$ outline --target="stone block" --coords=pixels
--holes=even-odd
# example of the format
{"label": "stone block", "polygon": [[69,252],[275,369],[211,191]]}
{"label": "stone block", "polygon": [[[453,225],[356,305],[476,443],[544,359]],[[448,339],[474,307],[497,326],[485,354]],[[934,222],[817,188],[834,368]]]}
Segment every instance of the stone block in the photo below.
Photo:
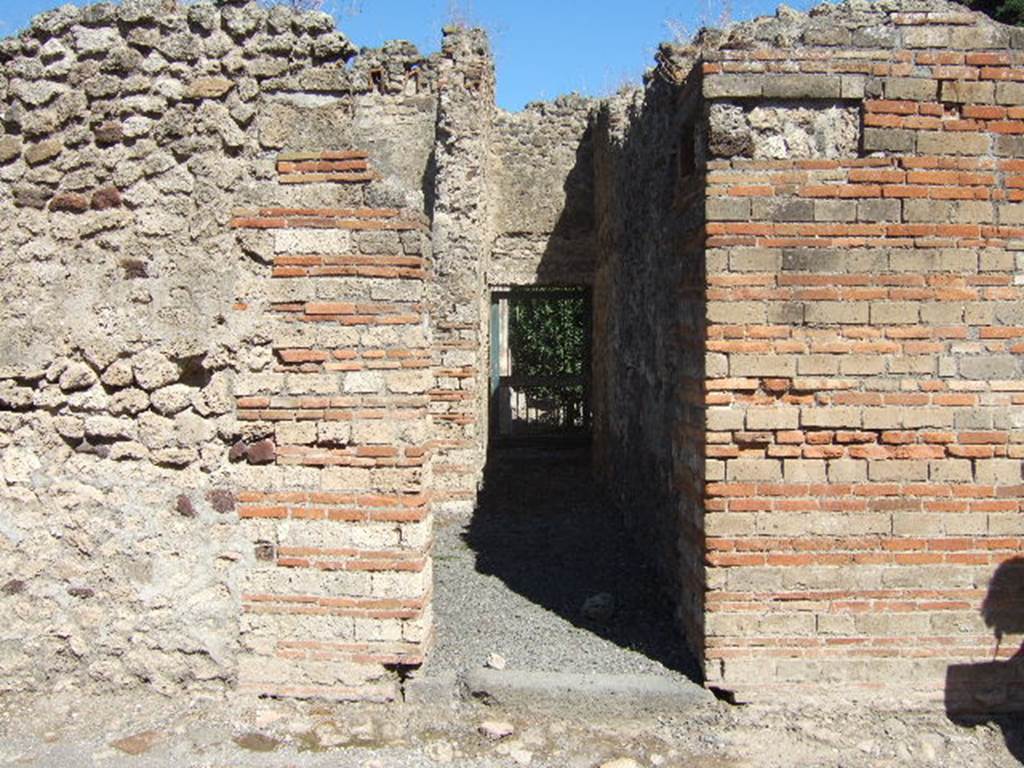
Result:
{"label": "stone block", "polygon": [[856,202],[857,220],[863,222],[900,221],[902,207],[900,200],[886,199],[869,199]]}
{"label": "stone block", "polygon": [[985,380],[1014,379],[1020,375],[1020,371],[1017,357],[1012,355],[989,354],[989,355],[966,356],[960,359],[960,373],[964,378],[972,380]]}
{"label": "stone block", "polygon": [[750,430],[793,430],[799,427],[800,410],[795,407],[749,407],[745,412],[745,419],[746,428]]}
{"label": "stone block", "polygon": [[351,246],[349,232],[341,230],[303,229],[301,230],[280,230],[275,233],[275,253],[292,255],[309,254],[340,254],[349,253]]}
{"label": "stone block", "polygon": [[883,302],[871,302],[870,307],[870,323],[875,324],[889,325],[898,324],[916,324],[920,321],[919,303],[909,301],[885,301]]}
{"label": "stone block", "polygon": [[950,201],[919,199],[904,200],[904,221],[911,223],[945,223],[951,220],[955,209],[954,203]]}
{"label": "stone block", "polygon": [[779,222],[797,222],[814,220],[814,200],[779,198],[755,198],[752,204],[752,215],[754,220],[763,220]]}
{"label": "stone block", "polygon": [[991,485],[1018,485],[1022,483],[1022,461],[1018,459],[978,459],[975,464],[975,481],[980,484]]}
{"label": "stone block", "polygon": [[729,253],[729,270],[737,272],[762,272],[773,273],[778,271],[781,266],[782,256],[776,249],[736,248]]}
{"label": "stone block", "polygon": [[809,324],[866,324],[869,320],[869,304],[865,302],[817,301],[805,303],[805,321]]}
{"label": "stone block", "polygon": [[711,431],[729,431],[742,430],[744,427],[744,417],[745,411],[739,408],[723,407],[709,407],[706,412],[706,428]]}
{"label": "stone block", "polygon": [[416,394],[425,392],[433,385],[433,376],[431,371],[426,369],[412,370],[389,372],[385,375],[388,390],[393,393],[404,394]]}
{"label": "stone block", "polygon": [[878,355],[862,355],[854,354],[840,357],[840,373],[845,376],[874,376],[884,374],[886,369],[886,358]]}
{"label": "stone block", "polygon": [[783,75],[771,75],[764,78],[762,93],[765,98],[827,99],[841,98],[841,77],[817,74],[785,74]]}
{"label": "stone block", "polygon": [[932,428],[947,428],[953,425],[954,413],[951,409],[943,407],[926,407],[918,406],[900,409],[902,425],[909,429]]}
{"label": "stone block", "polygon": [[955,220],[959,223],[963,224],[972,223],[994,223],[996,215],[996,207],[995,203],[988,201],[977,200],[973,201],[957,201],[955,208]]}
{"label": "stone block", "polygon": [[924,154],[942,154],[983,155],[988,153],[991,148],[991,137],[987,134],[925,131],[917,133],[917,152]]}
{"label": "stone block", "polygon": [[307,445],[315,443],[317,439],[317,423],[309,421],[302,422],[280,422],[275,427],[275,435],[276,443],[280,445]]}
{"label": "stone block", "polygon": [[933,482],[955,483],[964,482],[971,482],[973,478],[972,461],[964,459],[946,459],[929,462],[929,479]]}
{"label": "stone block", "polygon": [[802,406],[800,410],[800,422],[802,427],[833,428],[860,428],[862,424],[862,410],[856,407],[846,406]]}
{"label": "stone block", "polygon": [[1024,204],[1020,203],[1002,203],[997,206],[998,212],[999,223],[1005,225],[1020,225],[1024,224]]}
{"label": "stone block", "polygon": [[880,482],[904,482],[923,481],[928,479],[929,462],[922,460],[881,460],[868,462],[868,476],[871,481]]}
{"label": "stone block", "polygon": [[820,460],[785,459],[783,475],[786,482],[805,483],[822,483],[826,481],[826,461]]}
{"label": "stone block", "polygon": [[40,165],[49,161],[61,154],[64,150],[64,145],[59,139],[48,139],[26,147],[24,151],[24,156],[25,162],[32,166]]}
{"label": "stone block", "polygon": [[780,461],[772,459],[731,459],[726,462],[726,476],[728,481],[747,482],[774,482],[782,479],[782,465]]}
{"label": "stone block", "polygon": [[898,31],[891,26],[885,25],[859,27],[853,30],[852,36],[853,46],[859,48],[881,48],[887,51],[896,47],[899,43]]}
{"label": "stone block", "polygon": [[730,375],[737,377],[793,377],[796,373],[796,356],[786,355],[757,355],[735,354],[730,357]]}
{"label": "stone block", "polygon": [[1024,83],[1016,82],[1005,82],[1001,81],[996,83],[994,99],[996,103],[1001,105],[1016,106],[1024,104]]}
{"label": "stone block", "polygon": [[867,80],[865,77],[856,75],[843,75],[841,78],[841,97],[844,99],[863,99],[866,95],[866,84]]}
{"label": "stone block", "polygon": [[746,221],[750,219],[751,211],[751,203],[749,199],[725,198],[708,198],[705,204],[705,214],[708,221]]}
{"label": "stone block", "polygon": [[725,74],[716,74],[703,77],[703,96],[708,99],[723,98],[741,98],[758,97],[762,95],[762,86],[763,78],[757,75]]}
{"label": "stone block", "polygon": [[825,354],[809,354],[798,357],[798,373],[802,376],[836,376],[839,372],[840,360],[843,359],[841,355]]}
{"label": "stone block", "polygon": [[1015,135],[999,134],[995,138],[994,154],[1000,157],[1019,157],[1024,155],[1024,137]]}
{"label": "stone block", "polygon": [[988,81],[943,80],[941,86],[941,100],[945,102],[958,103],[987,104],[993,102],[995,95],[995,83]]}
{"label": "stone block", "polygon": [[889,128],[865,127],[863,131],[863,146],[865,151],[911,152],[914,150],[917,133],[913,131],[903,129]]}
{"label": "stone block", "polygon": [[890,77],[883,80],[883,90],[886,99],[899,100],[926,101],[936,101],[938,94],[938,82],[930,77],[924,78],[910,78]]}
{"label": "stone block", "polygon": [[950,47],[954,50],[1002,49],[1008,47],[1011,39],[1011,28],[1003,25],[986,23],[977,23],[967,26],[959,26],[950,29]]}
{"label": "stone block", "polygon": [[233,81],[223,77],[204,77],[198,78],[190,83],[186,88],[183,95],[187,99],[215,99],[220,98],[227,94],[235,85]]}
{"label": "stone block", "polygon": [[806,45],[831,47],[836,46],[845,46],[850,44],[851,40],[851,31],[839,25],[824,24],[824,25],[811,27],[806,30],[804,34],[804,42]]}
{"label": "stone block", "polygon": [[706,316],[709,323],[737,324],[735,323],[764,324],[766,316],[766,306],[763,302],[745,301],[708,301],[707,305]]}
{"label": "stone block", "polygon": [[858,202],[851,200],[834,200],[820,199],[814,201],[814,220],[824,222],[850,222],[857,219]]}
{"label": "stone block", "polygon": [[832,483],[843,483],[862,482],[867,479],[867,461],[851,459],[835,459],[827,462],[827,471],[828,481]]}
{"label": "stone block", "polygon": [[[343,380],[342,391],[348,393],[361,394],[382,393],[384,388],[384,379],[381,373],[373,371],[353,371],[345,374]],[[307,376],[303,379],[311,378]]]}
{"label": "stone block", "polygon": [[769,302],[767,306],[766,317],[766,321],[770,324],[800,325],[804,323],[804,302]]}
{"label": "stone block", "polygon": [[945,48],[949,46],[949,28],[937,26],[920,26],[918,27],[909,27],[903,30],[903,44],[909,48]]}

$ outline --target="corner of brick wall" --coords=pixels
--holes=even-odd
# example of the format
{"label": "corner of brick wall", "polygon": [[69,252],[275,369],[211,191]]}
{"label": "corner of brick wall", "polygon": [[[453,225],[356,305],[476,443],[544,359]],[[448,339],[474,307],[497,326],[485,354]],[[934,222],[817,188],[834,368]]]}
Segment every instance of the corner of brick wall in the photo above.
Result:
{"label": "corner of brick wall", "polygon": [[[960,13],[890,13],[892,48],[807,47],[790,50],[722,50],[705,67],[704,93],[710,103],[755,104],[769,96],[817,104],[834,99],[858,109],[859,153],[780,160],[722,156],[709,162],[707,179],[708,329],[706,523],[708,576],[706,670],[708,682],[752,699],[789,690],[810,696],[987,698],[994,709],[1024,706],[1024,676],[1006,667],[1021,638],[1003,639],[1003,680],[986,688],[982,667],[991,660],[996,641],[979,612],[995,570],[1024,550],[1022,459],[1024,455],[1024,254],[1024,53],[1009,49],[1006,28]],[[951,679],[977,667],[975,690],[953,690]]]}

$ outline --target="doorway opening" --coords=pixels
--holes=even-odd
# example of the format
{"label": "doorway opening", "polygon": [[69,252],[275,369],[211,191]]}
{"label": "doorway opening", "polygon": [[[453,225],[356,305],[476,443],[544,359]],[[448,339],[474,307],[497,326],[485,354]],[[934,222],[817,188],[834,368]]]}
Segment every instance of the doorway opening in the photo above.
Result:
{"label": "doorway opening", "polygon": [[491,298],[490,344],[490,438],[493,446],[563,443],[580,444],[589,441],[591,422],[591,302],[589,289],[581,287],[546,288],[532,287],[493,291]]}
{"label": "doorway opening", "polygon": [[601,493],[606,479],[595,477],[590,455],[592,342],[592,302],[588,287],[502,288],[492,292],[490,307],[490,381],[489,448],[482,489],[471,517],[439,518],[434,542],[436,640],[427,671],[459,674],[492,661],[518,671],[667,677],[690,686],[698,674],[675,625],[672,604],[659,590],[657,574],[631,537],[617,509]]}

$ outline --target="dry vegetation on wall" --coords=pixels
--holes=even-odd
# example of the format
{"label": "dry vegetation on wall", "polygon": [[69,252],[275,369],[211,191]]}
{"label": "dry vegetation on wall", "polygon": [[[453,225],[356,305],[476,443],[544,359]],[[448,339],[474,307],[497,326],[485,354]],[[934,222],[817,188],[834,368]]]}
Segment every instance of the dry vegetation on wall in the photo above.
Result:
{"label": "dry vegetation on wall", "polygon": [[671,17],[665,20],[664,24],[669,34],[669,40],[673,43],[681,45],[689,44],[699,30],[711,28],[721,29],[726,27],[734,21],[733,0],[702,0],[696,14],[695,22],[696,28],[676,17]]}

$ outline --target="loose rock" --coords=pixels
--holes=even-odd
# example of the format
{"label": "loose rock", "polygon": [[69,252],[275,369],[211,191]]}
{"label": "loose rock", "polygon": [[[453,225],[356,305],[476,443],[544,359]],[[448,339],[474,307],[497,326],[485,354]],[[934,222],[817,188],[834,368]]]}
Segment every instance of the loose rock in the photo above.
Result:
{"label": "loose rock", "polygon": [[120,751],[130,755],[136,756],[144,754],[150,750],[164,739],[163,733],[153,730],[149,730],[111,742],[111,746]]}
{"label": "loose rock", "polygon": [[487,738],[495,741],[500,740],[512,735],[515,731],[514,727],[510,722],[489,720],[479,724],[478,731]]}

